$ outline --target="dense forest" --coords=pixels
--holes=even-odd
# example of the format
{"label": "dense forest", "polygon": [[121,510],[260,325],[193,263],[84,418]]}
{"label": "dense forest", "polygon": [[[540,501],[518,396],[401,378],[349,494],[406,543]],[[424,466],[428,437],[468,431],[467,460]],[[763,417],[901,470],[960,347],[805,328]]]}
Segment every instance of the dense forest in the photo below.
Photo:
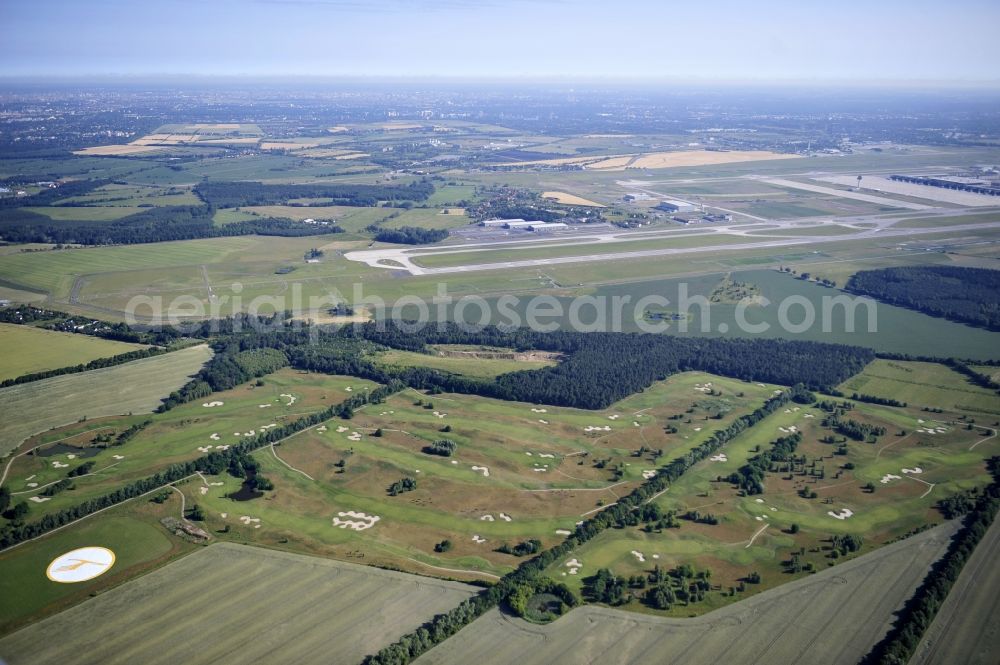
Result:
{"label": "dense forest", "polygon": [[0,238],[9,242],[24,243],[28,242],[89,245],[132,244],[246,235],[252,234],[289,237],[329,234],[343,232],[340,227],[306,224],[283,218],[263,218],[218,225],[214,221],[214,209],[209,206],[171,206],[151,208],[114,220],[102,222],[87,220],[54,220],[45,215],[22,209],[0,210]]}
{"label": "dense forest", "polygon": [[448,237],[449,231],[442,229],[426,229],[408,226],[404,226],[396,229],[378,229],[375,234],[375,240],[382,242],[400,244],[426,244],[438,242]]}
{"label": "dense forest", "polygon": [[[237,354],[253,349],[276,349],[291,366],[310,371],[357,376],[382,383],[400,381],[416,389],[474,394],[501,399],[591,409],[603,408],[673,374],[694,369],[745,380],[790,385],[799,381],[816,390],[836,385],[862,370],[875,357],[871,350],[831,344],[768,339],[696,339],[649,334],[506,331],[491,327],[469,332],[452,323],[412,333],[392,324],[369,323],[332,332],[323,332],[316,340],[309,332],[278,324],[271,318],[271,332],[249,327],[246,333],[218,336],[211,342],[217,354],[191,382],[164,400],[164,409],[232,387],[274,369],[249,371],[234,360]],[[505,374],[488,381],[421,367],[384,367],[375,362],[374,353],[384,347],[423,352],[429,344],[467,344],[560,352],[565,359],[556,366]]]}
{"label": "dense forest", "polygon": [[948,266],[909,266],[860,271],[851,277],[845,287],[848,291],[869,296],[884,302],[919,311],[932,316],[943,318],[1000,332],[1000,271],[994,270]]}
{"label": "dense forest", "polygon": [[323,205],[343,205],[369,207],[375,206],[382,202],[425,201],[435,190],[434,185],[425,179],[404,185],[398,184],[373,185],[363,184],[334,184],[324,183],[302,184],[265,184],[258,182],[203,182],[195,187],[195,191],[207,204],[220,208],[228,208],[244,206],[283,204],[292,199],[321,199],[330,202]]}

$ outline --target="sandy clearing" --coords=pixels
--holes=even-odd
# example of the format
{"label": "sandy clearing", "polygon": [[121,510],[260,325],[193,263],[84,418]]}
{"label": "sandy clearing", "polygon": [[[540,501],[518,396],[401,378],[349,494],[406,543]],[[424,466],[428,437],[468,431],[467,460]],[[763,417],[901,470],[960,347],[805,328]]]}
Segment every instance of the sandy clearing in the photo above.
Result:
{"label": "sandy clearing", "polygon": [[581,206],[602,208],[607,207],[602,204],[578,196],[570,193],[558,191],[547,191],[542,193],[542,198],[554,200],[560,204]]}

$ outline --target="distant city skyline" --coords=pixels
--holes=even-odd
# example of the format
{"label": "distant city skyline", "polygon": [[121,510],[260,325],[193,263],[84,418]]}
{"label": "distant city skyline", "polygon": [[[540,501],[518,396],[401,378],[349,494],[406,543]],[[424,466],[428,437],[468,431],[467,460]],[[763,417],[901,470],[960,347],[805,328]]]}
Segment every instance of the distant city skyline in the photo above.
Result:
{"label": "distant city skyline", "polygon": [[819,5],[783,0],[760,3],[714,1],[673,6],[668,2],[577,0],[424,0],[216,0],[212,2],[149,0],[135,4],[119,0],[40,0],[6,6],[0,24],[0,76],[61,76],[193,74],[211,76],[348,76],[633,79],[660,79],[719,82],[799,81],[875,83],[936,82],[997,84],[996,62],[1000,61],[1000,3],[978,0],[959,0],[950,4],[923,0],[870,2],[849,1]]}

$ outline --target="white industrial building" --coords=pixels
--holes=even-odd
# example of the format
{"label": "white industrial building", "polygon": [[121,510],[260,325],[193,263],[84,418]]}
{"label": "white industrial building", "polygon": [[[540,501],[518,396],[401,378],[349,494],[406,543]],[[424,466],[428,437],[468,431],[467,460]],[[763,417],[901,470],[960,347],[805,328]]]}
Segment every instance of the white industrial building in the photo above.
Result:
{"label": "white industrial building", "polygon": [[512,229],[524,228],[528,228],[535,224],[541,223],[538,221],[510,220],[505,224],[505,228]]}
{"label": "white industrial building", "polygon": [[662,210],[669,212],[694,212],[699,210],[699,206],[688,202],[672,199],[664,199],[656,208]]}
{"label": "white industrial building", "polygon": [[527,229],[534,232],[548,232],[560,230],[564,230],[569,228],[567,224],[558,222],[533,222]]}
{"label": "white industrial building", "polygon": [[509,223],[524,222],[525,220],[519,218],[517,219],[505,219],[489,220],[481,222],[481,225],[485,227],[506,227]]}

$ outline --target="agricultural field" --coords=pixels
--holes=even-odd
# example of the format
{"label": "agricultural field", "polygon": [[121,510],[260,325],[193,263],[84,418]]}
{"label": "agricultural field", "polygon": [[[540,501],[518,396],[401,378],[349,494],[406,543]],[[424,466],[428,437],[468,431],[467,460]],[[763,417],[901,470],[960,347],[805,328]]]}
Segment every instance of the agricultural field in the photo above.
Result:
{"label": "agricultural field", "polygon": [[[605,568],[622,577],[648,576],[656,565],[667,570],[683,565],[710,572],[711,588],[702,602],[676,603],[666,614],[678,617],[701,614],[836,563],[839,557],[832,554],[831,536],[863,535],[865,549],[882,546],[910,532],[943,521],[935,506],[943,497],[990,482],[984,459],[997,452],[995,429],[972,425],[976,412],[950,409],[929,415],[916,406],[902,408],[857,403],[841,417],[884,429],[884,434],[859,442],[823,424],[829,413],[817,407],[794,405],[770,416],[728,443],[716,456],[699,463],[652,503],[665,512],[676,514],[678,527],[648,529],[643,526],[607,530],[576,550],[571,561],[558,561],[548,569],[548,575],[582,592],[598,569]],[[785,466],[766,474],[760,494],[746,494],[728,479],[760,451],[767,450],[778,438],[801,435],[791,472]],[[646,612],[656,611],[639,600],[630,600],[626,608]],[[754,571],[762,578],[754,584],[745,581]]]}
{"label": "agricultural field", "polygon": [[[662,463],[760,405],[773,388],[713,377],[720,395],[692,394],[691,387],[709,375],[687,373],[670,378],[603,411],[594,412],[453,394],[423,395],[410,389],[357,412],[351,421],[333,421],[253,454],[277,489],[272,495],[240,504],[227,497],[238,489],[241,482],[224,474],[206,481],[194,480],[180,486],[190,504],[196,502],[206,510],[206,524],[214,529],[229,527],[233,535],[252,542],[385,565],[426,574],[492,579],[512,569],[520,559],[496,548],[537,538],[546,548],[561,540],[582,518],[611,503],[643,481],[656,466],[657,450]],[[691,411],[691,423],[679,423],[673,434],[662,429],[677,400],[684,399]],[[416,488],[392,497],[387,488],[404,478],[414,478]],[[448,457],[427,452],[435,442],[446,439],[457,444]],[[448,539],[452,546],[445,552],[435,552],[435,545]],[[251,529],[237,519],[241,514],[257,520]]]}
{"label": "agricultural field", "polygon": [[1000,521],[995,520],[963,568],[962,572],[910,660],[913,665],[948,665],[954,663],[964,663],[970,665],[987,665],[995,660],[994,648],[1000,638],[1000,596],[995,592],[1000,584],[1000,568],[996,564],[996,554],[1000,549]]}
{"label": "agricultural field", "polygon": [[858,662],[892,625],[894,612],[911,595],[934,561],[944,553],[956,525],[948,523],[838,566],[760,594],[748,600],[696,618],[676,619],[644,616],[609,608],[588,606],[576,609],[552,624],[538,625],[504,615],[501,610],[492,610],[415,661],[419,665],[456,665],[460,663],[495,661],[541,665],[600,661],[608,658],[622,665],[641,665],[655,656],[656,663],[710,665],[722,662],[743,665],[765,662],[787,663],[808,661],[817,665],[844,665]]}
{"label": "agricultural field", "polygon": [[22,375],[86,363],[99,358],[104,358],[144,348],[140,345],[114,341],[81,334],[45,330],[33,327],[13,324],[0,324],[0,346],[4,351],[3,359],[0,363],[0,380],[11,379]]}
{"label": "agricultural field", "polygon": [[49,429],[60,427],[81,420],[113,415],[150,412],[160,404],[160,400],[184,384],[213,354],[205,344],[130,362],[122,365],[55,377],[0,389],[0,455],[5,455],[18,447],[26,438]]}
{"label": "agricultural field", "polygon": [[996,421],[1000,416],[1000,400],[995,392],[972,383],[967,377],[941,364],[933,363],[893,361],[880,359],[873,362],[862,373],[851,378],[838,388],[849,396],[853,392],[898,400],[917,408],[929,407],[967,413]]}
{"label": "agricultural field", "polygon": [[47,619],[0,639],[0,651],[9,664],[70,661],[78,663],[214,663],[234,653],[253,661],[272,659],[280,653],[280,659],[298,663],[358,662],[366,655],[473,594],[476,587],[311,557],[225,543],[212,545]]}

